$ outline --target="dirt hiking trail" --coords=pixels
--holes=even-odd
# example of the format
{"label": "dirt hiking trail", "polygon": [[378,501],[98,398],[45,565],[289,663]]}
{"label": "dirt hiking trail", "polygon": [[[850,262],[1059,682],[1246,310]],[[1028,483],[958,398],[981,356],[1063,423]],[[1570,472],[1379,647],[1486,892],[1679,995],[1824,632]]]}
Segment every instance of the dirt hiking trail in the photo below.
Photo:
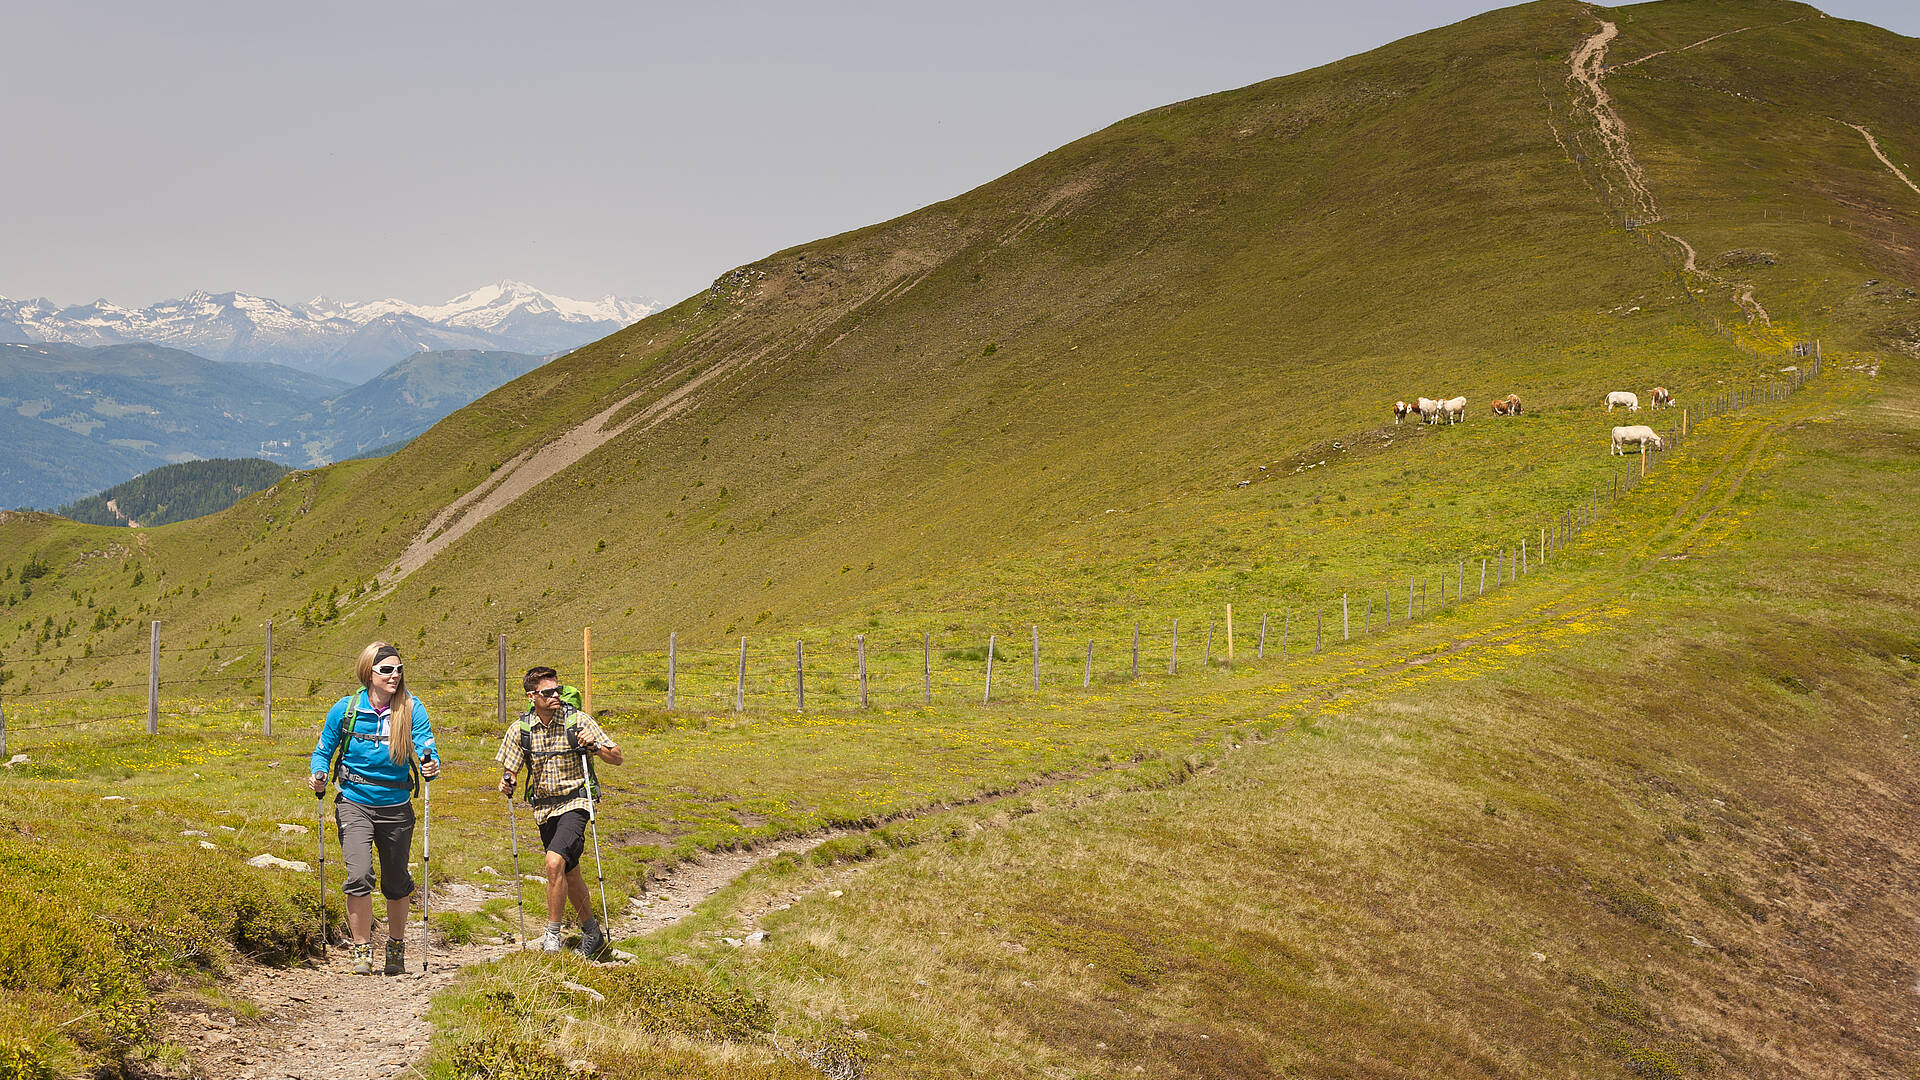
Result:
{"label": "dirt hiking trail", "polygon": [[[423,975],[418,923],[408,931],[408,973],[394,977],[353,975],[347,948],[331,947],[326,963],[282,969],[250,965],[222,983],[224,991],[259,1010],[253,1017],[198,1002],[168,1005],[168,1040],[190,1052],[195,1080],[358,1080],[423,1075],[415,1066],[427,1052],[432,1032],[425,1015],[432,997],[455,981],[463,966],[499,960],[520,948],[513,942],[493,942],[456,946],[435,942]],[[681,863],[610,920],[613,941],[652,933],[681,921],[701,903],[759,864],[785,852],[803,853],[847,831],[833,830],[770,843],[751,850],[705,853],[696,861]],[[488,899],[513,896],[511,885],[486,888],[457,884],[435,893],[433,910],[475,911]],[[375,963],[380,964],[384,936],[375,928]],[[529,934],[545,928],[529,919]],[[528,881],[529,894],[544,887]]]}
{"label": "dirt hiking trail", "polygon": [[[1571,107],[1573,116],[1587,115],[1604,163],[1600,183],[1609,186],[1608,173],[1620,176],[1627,216],[1636,218],[1643,229],[1665,218],[1648,185],[1646,174],[1633,156],[1626,126],[1616,111],[1603,83],[1607,75],[1670,52],[1683,52],[1752,28],[1742,27],[1716,34],[1675,50],[1662,50],[1610,68],[1605,63],[1607,48],[1619,32],[1615,23],[1600,20],[1599,29],[1577,46],[1568,58]],[[1755,297],[1753,285],[1724,278],[1700,268],[1694,248],[1685,240],[1666,229],[1652,231],[1682,249],[1684,271],[1729,291],[1749,322],[1772,326],[1769,314]]]}

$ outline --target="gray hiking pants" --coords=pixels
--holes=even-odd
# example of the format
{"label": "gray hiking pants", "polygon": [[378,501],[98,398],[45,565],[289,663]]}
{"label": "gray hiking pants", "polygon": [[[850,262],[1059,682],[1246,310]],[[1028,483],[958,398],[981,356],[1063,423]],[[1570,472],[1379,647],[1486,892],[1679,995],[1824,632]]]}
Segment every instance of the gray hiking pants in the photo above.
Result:
{"label": "gray hiking pants", "polygon": [[414,882],[407,865],[415,818],[411,801],[383,806],[370,806],[336,798],[335,808],[337,828],[347,870],[344,894],[351,896],[370,896],[374,885],[373,852],[377,849],[380,863],[379,880],[383,897],[392,900],[408,897],[414,890]]}

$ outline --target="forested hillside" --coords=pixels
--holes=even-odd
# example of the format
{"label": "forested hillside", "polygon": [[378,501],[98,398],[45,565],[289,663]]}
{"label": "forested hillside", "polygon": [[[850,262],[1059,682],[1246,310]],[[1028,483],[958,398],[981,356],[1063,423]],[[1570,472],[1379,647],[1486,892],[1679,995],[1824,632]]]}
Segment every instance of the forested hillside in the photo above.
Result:
{"label": "forested hillside", "polygon": [[61,507],[59,515],[88,524],[153,527],[203,516],[231,507],[238,500],[268,487],[290,470],[275,462],[256,459],[214,459],[163,466],[92,496]]}

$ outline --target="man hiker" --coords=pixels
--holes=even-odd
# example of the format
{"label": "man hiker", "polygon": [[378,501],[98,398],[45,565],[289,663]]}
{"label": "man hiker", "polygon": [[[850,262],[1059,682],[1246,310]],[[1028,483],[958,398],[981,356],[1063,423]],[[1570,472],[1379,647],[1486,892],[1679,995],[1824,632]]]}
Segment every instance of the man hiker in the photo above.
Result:
{"label": "man hiker", "polygon": [[522,681],[532,707],[505,730],[496,758],[503,770],[498,788],[511,799],[522,767],[528,769],[527,799],[533,810],[545,851],[547,928],[536,944],[544,952],[558,952],[563,946],[565,905],[569,899],[580,918],[582,935],[578,951],[592,958],[606,946],[605,930],[595,918],[587,884],[579,867],[597,788],[590,791],[593,757],[615,766],[623,762],[622,753],[590,715],[565,702],[555,668],[541,666],[529,669]]}

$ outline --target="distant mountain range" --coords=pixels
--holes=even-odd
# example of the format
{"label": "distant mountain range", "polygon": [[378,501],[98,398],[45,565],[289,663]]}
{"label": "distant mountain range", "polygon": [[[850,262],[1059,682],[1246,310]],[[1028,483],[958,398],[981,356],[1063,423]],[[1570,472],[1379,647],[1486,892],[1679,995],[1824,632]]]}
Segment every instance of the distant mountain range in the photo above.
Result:
{"label": "distant mountain range", "polygon": [[318,297],[304,303],[288,303],[238,292],[196,293],[142,308],[124,308],[103,300],[64,308],[45,299],[18,300],[0,297],[0,343],[54,343],[94,347],[148,343],[218,361],[277,364],[359,384],[411,354],[432,351],[471,350],[553,355],[601,338],[640,319],[661,306],[645,299],[609,297],[594,302],[552,296],[522,282],[507,281],[470,291],[440,305],[420,306],[393,299],[357,302]]}
{"label": "distant mountain range", "polygon": [[542,356],[500,351],[457,350],[414,353],[361,385],[270,364],[213,361],[179,350],[144,344],[91,347],[61,343],[0,343],[0,507],[53,507],[90,495],[159,466],[203,458],[266,458],[286,466],[307,467],[395,448],[479,396],[544,363]]}

